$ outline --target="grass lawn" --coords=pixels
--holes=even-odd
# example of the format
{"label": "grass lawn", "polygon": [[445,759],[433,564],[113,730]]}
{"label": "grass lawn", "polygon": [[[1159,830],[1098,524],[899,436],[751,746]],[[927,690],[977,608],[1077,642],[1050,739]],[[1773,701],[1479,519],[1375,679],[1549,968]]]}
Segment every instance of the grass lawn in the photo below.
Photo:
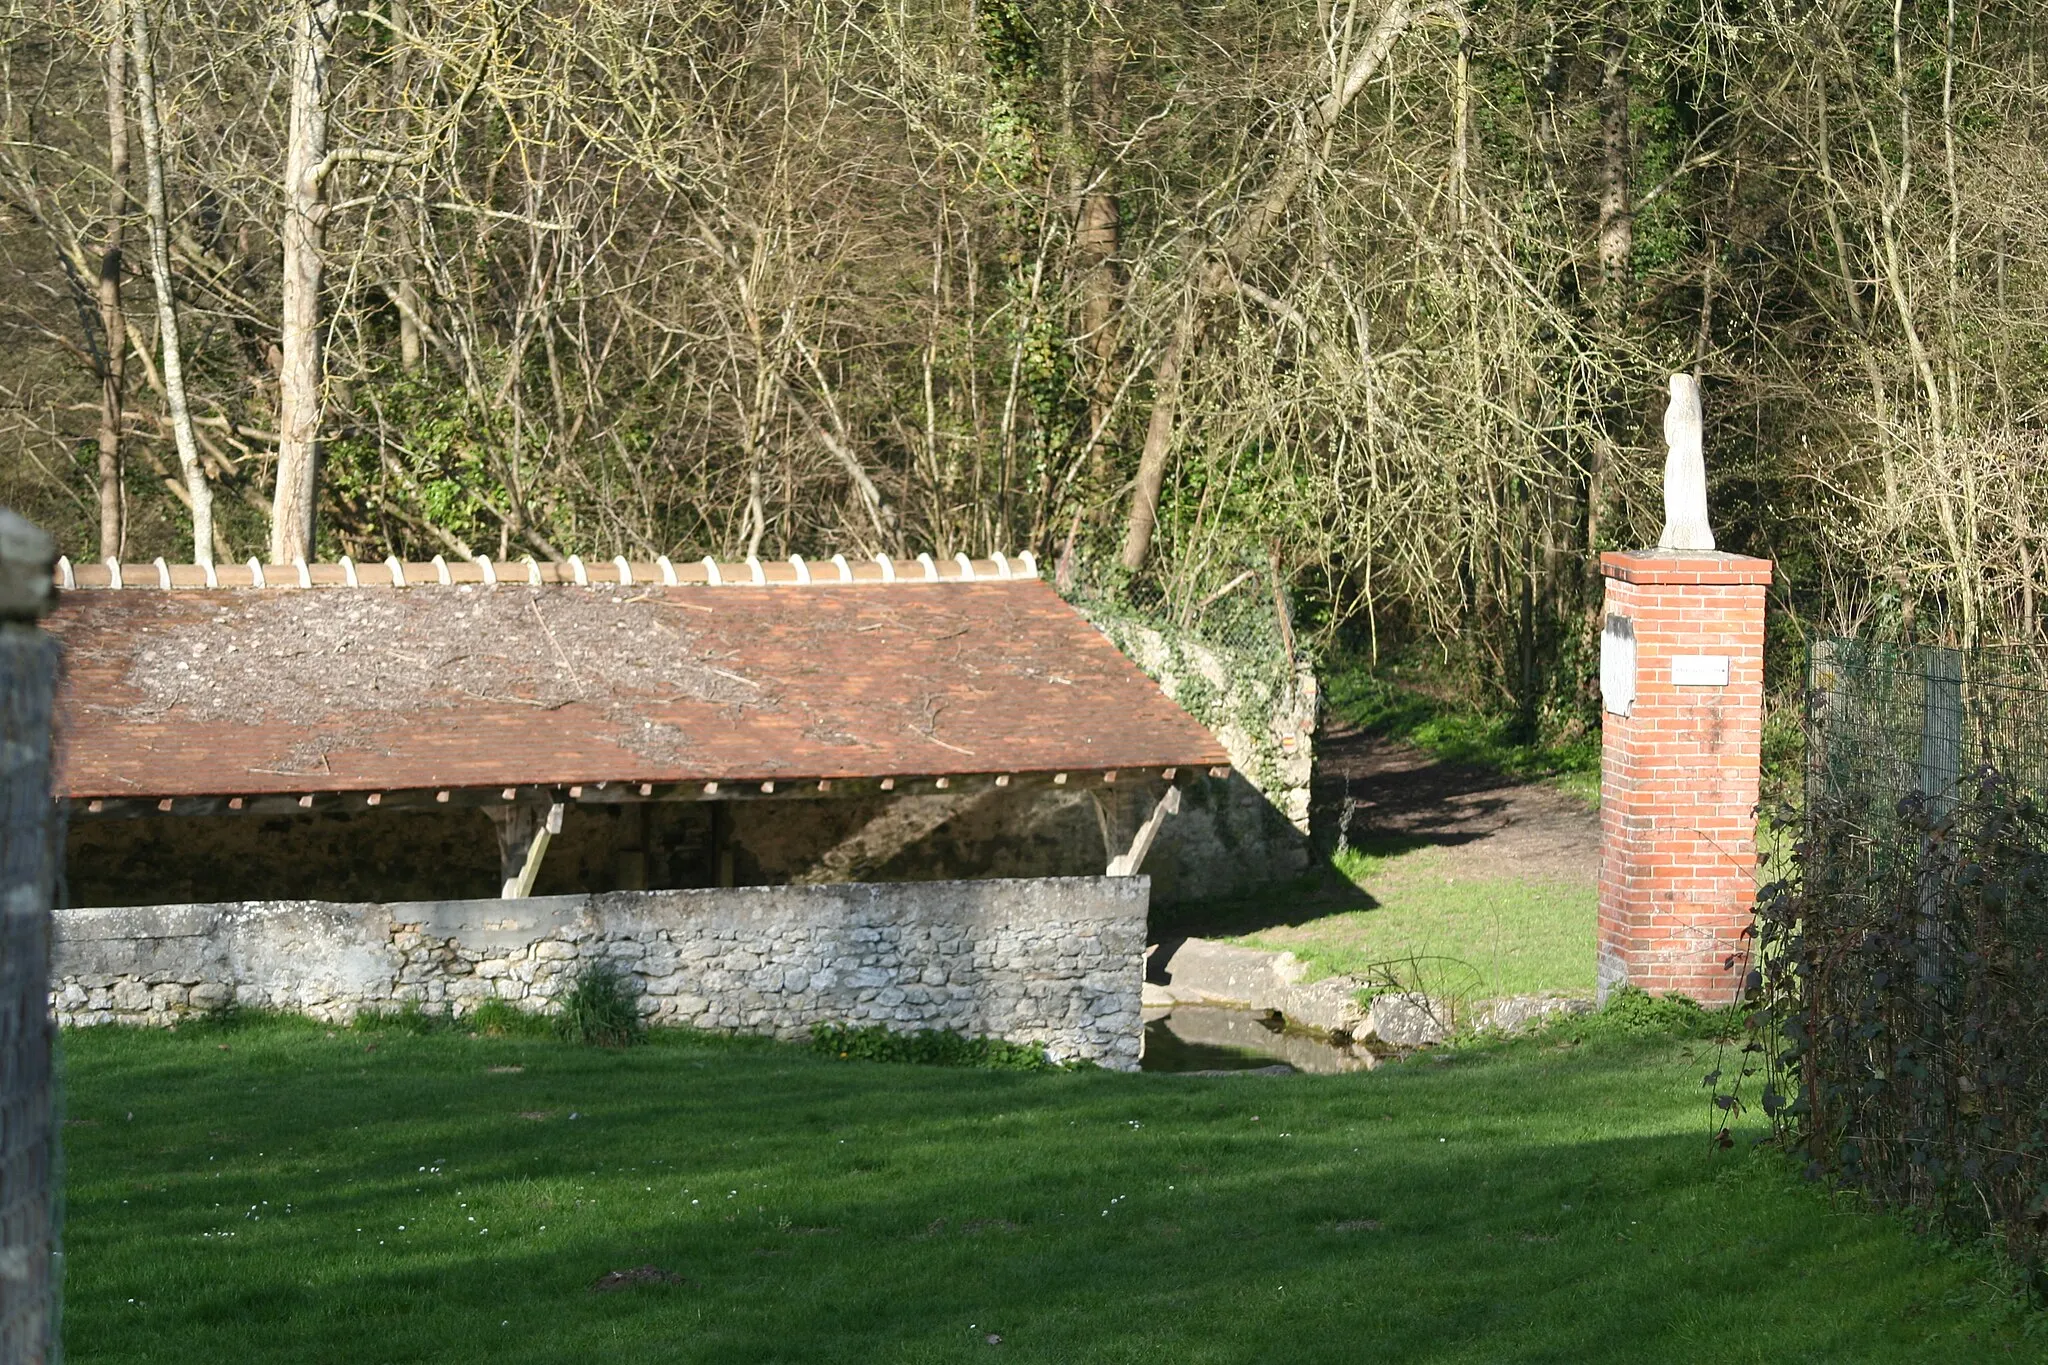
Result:
{"label": "grass lawn", "polygon": [[[1714,1047],[1662,1037],[1496,1043],[1341,1078],[1022,1074],[834,1061],[788,1045],[671,1035],[619,1052],[536,1039],[352,1031],[262,1020],[233,1031],[187,1026],[175,1034],[104,1029],[67,1034],[67,1341],[74,1365],[126,1362],[926,1362],[1007,1358],[1067,1362],[1929,1361],[2045,1358],[1990,1260],[1914,1238],[1900,1223],[1798,1183],[1774,1155],[1709,1150],[1701,1077]],[[648,1264],[687,1278],[594,1293],[600,1276]]]}
{"label": "grass lawn", "polygon": [[1218,938],[1262,949],[1291,951],[1310,966],[1312,977],[1345,972],[1471,1001],[1513,994],[1555,992],[1590,995],[1594,989],[1597,887],[1554,882],[1460,875],[1446,849],[1386,844],[1373,851],[1349,849],[1299,883],[1236,902],[1208,902],[1154,909],[1154,930]]}
{"label": "grass lawn", "polygon": [[[1537,992],[1593,993],[1596,950],[1597,888],[1502,878],[1459,877],[1445,868],[1448,856],[1438,848],[1380,855],[1348,849],[1333,860],[1333,872],[1371,896],[1371,905],[1326,910],[1305,924],[1274,926],[1240,937],[1249,946],[1292,950],[1318,973],[1380,974],[1441,994],[1473,999]],[[1338,889],[1336,906],[1345,905],[1345,891]]]}

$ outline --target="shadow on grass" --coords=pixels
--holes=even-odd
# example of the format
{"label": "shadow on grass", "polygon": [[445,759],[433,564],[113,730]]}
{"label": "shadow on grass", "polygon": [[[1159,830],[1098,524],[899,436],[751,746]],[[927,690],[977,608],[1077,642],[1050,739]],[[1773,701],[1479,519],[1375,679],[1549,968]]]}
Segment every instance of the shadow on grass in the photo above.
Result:
{"label": "shadow on grass", "polygon": [[[1297,927],[1331,915],[1377,909],[1382,904],[1329,856],[1312,855],[1311,870],[1290,881],[1268,887],[1253,895],[1225,899],[1154,905],[1149,918],[1149,941],[1162,945],[1161,953],[1189,937],[1235,937],[1280,927]],[[1427,835],[1362,833],[1348,845],[1349,854],[1367,860],[1389,859],[1439,845]]]}
{"label": "shadow on grass", "polygon": [[[992,1332],[1011,1355],[1050,1361],[1648,1360],[1712,1351],[1716,1358],[1867,1361],[1953,1358],[1965,1332],[2008,1332],[2003,1307],[1970,1287],[1984,1264],[1944,1257],[1881,1217],[1844,1217],[1773,1158],[1708,1150],[1699,1045],[1660,1041],[1508,1046],[1344,1078],[1021,1075],[831,1062],[789,1047],[683,1039],[618,1053],[521,1040],[345,1035],[247,1029],[229,1040],[72,1036],[69,1337],[73,1360],[935,1361],[986,1357]],[[600,1276],[648,1264],[688,1280],[593,1294]]]}

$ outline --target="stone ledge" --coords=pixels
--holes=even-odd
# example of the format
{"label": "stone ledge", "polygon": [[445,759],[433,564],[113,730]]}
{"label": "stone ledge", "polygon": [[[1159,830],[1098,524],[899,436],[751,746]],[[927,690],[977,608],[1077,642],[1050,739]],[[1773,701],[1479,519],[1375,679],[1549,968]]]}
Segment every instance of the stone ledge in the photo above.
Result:
{"label": "stone ledge", "polygon": [[1522,995],[1477,1002],[1461,1010],[1454,1003],[1417,992],[1388,992],[1361,978],[1339,974],[1304,983],[1306,969],[1292,953],[1263,951],[1190,937],[1150,964],[1154,979],[1144,985],[1144,1004],[1153,1009],[1182,1004],[1209,1005],[1279,1013],[1291,1027],[1399,1047],[1425,1046],[1443,1041],[1454,1031],[1517,1033],[1557,1014],[1586,1012],[1594,1008],[1592,1000],[1560,994]]}

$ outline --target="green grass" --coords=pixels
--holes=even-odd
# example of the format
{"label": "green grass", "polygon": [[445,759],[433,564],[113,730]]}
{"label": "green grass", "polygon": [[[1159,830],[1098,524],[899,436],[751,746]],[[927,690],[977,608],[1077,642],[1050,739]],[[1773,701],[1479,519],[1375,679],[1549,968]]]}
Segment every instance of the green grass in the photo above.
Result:
{"label": "green grass", "polygon": [[[1700,1075],[1714,1063],[1712,1043],[1605,1035],[1470,1047],[1356,1076],[1230,1078],[979,1071],[841,1061],[795,1046],[656,1033],[648,1046],[604,1051],[543,1038],[338,1029],[259,1019],[237,1028],[67,1034],[68,1357],[78,1365],[130,1362],[941,1362],[992,1356],[1055,1362],[1573,1361],[1874,1362],[2044,1358],[1992,1261],[1915,1238],[1901,1223],[1797,1182],[1773,1154],[1711,1151]],[[687,1278],[596,1294],[599,1277],[646,1264]]]}
{"label": "green grass", "polygon": [[1355,664],[1333,668],[1324,682],[1326,701],[1331,710],[1355,726],[1414,745],[1448,762],[1488,767],[1520,778],[1545,781],[1594,805],[1598,805],[1601,740],[1598,730],[1566,736],[1530,737],[1518,734],[1514,717],[1488,713]]}
{"label": "green grass", "polygon": [[1297,955],[1316,977],[1343,972],[1468,1000],[1527,993],[1590,994],[1594,987],[1597,887],[1544,881],[1458,876],[1443,849],[1388,842],[1339,852],[1329,865],[1295,884],[1237,902],[1213,902],[1154,909],[1154,932],[1194,934]]}
{"label": "green grass", "polygon": [[1324,913],[1300,926],[1278,926],[1241,936],[1239,941],[1255,947],[1292,950],[1318,975],[1341,973],[1395,978],[1403,984],[1471,1000],[1543,991],[1589,994],[1594,988],[1597,888],[1503,878],[1460,878],[1445,872],[1442,850],[1424,849],[1388,855],[1347,849],[1332,860],[1333,872],[1372,897],[1374,904]]}

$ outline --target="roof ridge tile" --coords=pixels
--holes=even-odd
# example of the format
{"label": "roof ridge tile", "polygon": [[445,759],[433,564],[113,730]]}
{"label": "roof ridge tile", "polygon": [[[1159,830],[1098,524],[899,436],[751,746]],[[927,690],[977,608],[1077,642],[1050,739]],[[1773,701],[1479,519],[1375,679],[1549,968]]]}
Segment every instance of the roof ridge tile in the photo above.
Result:
{"label": "roof ridge tile", "polygon": [[[721,562],[709,556],[690,565],[677,565],[666,555],[647,562],[616,555],[604,564],[587,564],[576,554],[555,562],[522,556],[526,585],[784,587],[866,584],[997,583],[1040,578],[1035,555],[1026,550],[1013,556],[999,551],[979,560],[959,551],[942,561],[927,551],[908,561],[881,554],[855,562],[838,552],[823,562],[792,555],[784,561]],[[422,563],[387,556],[378,567],[384,572],[366,575],[350,555],[331,562],[294,561],[289,565],[267,564],[256,558],[229,565],[173,564],[160,557],[148,563],[78,562],[60,556],[52,576],[62,591],[120,590],[289,589],[343,587],[366,589],[477,585],[492,586],[505,581],[490,556],[453,560],[441,555]],[[904,564],[913,565],[921,572],[902,574]],[[827,562],[837,573],[817,572]]]}

